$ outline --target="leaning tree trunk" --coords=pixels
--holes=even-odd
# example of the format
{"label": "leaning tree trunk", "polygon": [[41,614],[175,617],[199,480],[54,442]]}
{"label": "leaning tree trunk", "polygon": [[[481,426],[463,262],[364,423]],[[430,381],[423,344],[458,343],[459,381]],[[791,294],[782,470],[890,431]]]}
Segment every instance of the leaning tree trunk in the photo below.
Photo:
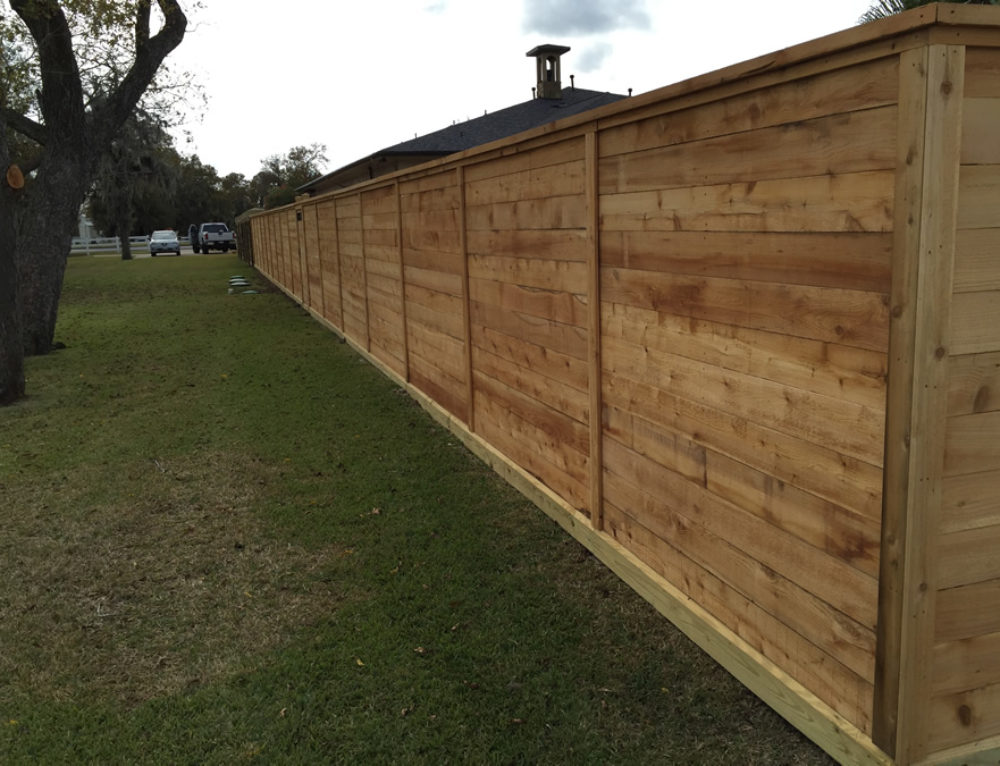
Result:
{"label": "leaning tree trunk", "polygon": [[15,206],[20,192],[18,178],[19,172],[15,170],[8,171],[10,164],[4,125],[0,122],[0,405],[6,405],[24,396],[25,385],[19,303],[18,298],[18,278],[16,260],[16,231],[14,221]]}
{"label": "leaning tree trunk", "polygon": [[79,212],[85,198],[86,186],[81,182],[90,178],[89,169],[80,167],[78,156],[73,158],[53,157],[43,168],[33,183],[25,189],[25,197],[18,216],[16,253],[18,262],[23,348],[26,356],[47,354],[53,346],[58,307],[66,264],[72,241],[73,232],[78,228]]}

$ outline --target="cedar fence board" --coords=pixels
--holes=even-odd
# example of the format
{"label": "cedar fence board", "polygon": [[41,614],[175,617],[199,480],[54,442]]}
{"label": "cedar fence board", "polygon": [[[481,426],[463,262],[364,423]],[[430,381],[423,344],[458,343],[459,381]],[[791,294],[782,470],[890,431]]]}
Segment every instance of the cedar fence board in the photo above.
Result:
{"label": "cedar fence board", "polygon": [[985,763],[1000,756],[1000,200],[1000,8],[933,5],[787,49],[365,183],[248,217],[250,260],[259,271],[381,370],[771,706],[842,763]]}

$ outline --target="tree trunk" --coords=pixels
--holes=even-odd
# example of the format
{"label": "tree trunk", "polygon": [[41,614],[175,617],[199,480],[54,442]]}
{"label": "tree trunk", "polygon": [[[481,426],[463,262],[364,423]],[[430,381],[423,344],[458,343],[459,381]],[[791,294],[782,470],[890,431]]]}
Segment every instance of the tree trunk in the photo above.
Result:
{"label": "tree trunk", "polygon": [[[16,207],[11,253],[17,270],[24,354],[46,354],[53,346],[59,299],[73,232],[77,230],[79,211],[95,173],[98,160],[109,150],[115,137],[148,87],[164,59],[184,38],[187,20],[177,0],[156,0],[165,21],[156,36],[149,37],[150,0],[141,0],[136,4],[134,58],[124,77],[115,87],[87,106],[70,25],[58,0],[7,0],[11,10],[21,18],[35,41],[41,86],[36,92],[42,118],[41,123],[5,108],[0,109],[0,119],[43,147],[36,178],[26,187]],[[9,149],[5,130],[0,136],[4,161]],[[5,211],[9,211],[7,187],[0,183]],[[4,94],[0,92],[0,107],[6,107]],[[0,261],[9,256],[0,249]],[[5,234],[0,230],[0,246]]]}
{"label": "tree trunk", "polygon": [[119,247],[122,260],[132,260],[133,258],[131,251],[131,245],[129,235],[121,232],[128,230],[126,229],[119,228]]}
{"label": "tree trunk", "polygon": [[25,392],[24,359],[19,313],[17,282],[17,271],[14,259],[14,231],[12,207],[6,193],[0,196],[0,405],[6,405],[23,397]]}
{"label": "tree trunk", "polygon": [[0,193],[0,405],[9,404],[23,397],[25,392],[24,359],[21,331],[16,256],[16,230],[14,222],[15,198],[21,191],[10,187],[5,177],[10,161],[4,125],[0,123]]}
{"label": "tree trunk", "polygon": [[90,170],[76,158],[52,156],[42,168],[34,182],[26,189],[17,222],[16,258],[18,265],[23,346],[25,356],[46,354],[52,349],[63,278],[74,231],[78,228],[79,212],[85,198],[86,188],[84,184],[91,176]]}
{"label": "tree trunk", "polygon": [[115,165],[119,165],[118,179],[112,194],[112,203],[114,207],[117,233],[119,240],[119,247],[122,260],[132,260],[130,237],[132,229],[132,204],[131,181],[128,177],[128,171],[124,160],[117,160]]}

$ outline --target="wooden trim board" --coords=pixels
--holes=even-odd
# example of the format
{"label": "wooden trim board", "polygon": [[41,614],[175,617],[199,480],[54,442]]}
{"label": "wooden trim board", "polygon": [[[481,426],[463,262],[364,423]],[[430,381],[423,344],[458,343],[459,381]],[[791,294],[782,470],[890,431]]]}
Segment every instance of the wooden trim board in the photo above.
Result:
{"label": "wooden trim board", "polygon": [[890,341],[890,374],[887,410],[882,541],[873,740],[902,763],[916,762],[928,755],[928,708],[934,624],[936,530],[941,506],[945,424],[947,412],[948,334],[957,213],[961,123],[965,48],[958,46],[934,46],[902,53],[900,72],[900,123]]}

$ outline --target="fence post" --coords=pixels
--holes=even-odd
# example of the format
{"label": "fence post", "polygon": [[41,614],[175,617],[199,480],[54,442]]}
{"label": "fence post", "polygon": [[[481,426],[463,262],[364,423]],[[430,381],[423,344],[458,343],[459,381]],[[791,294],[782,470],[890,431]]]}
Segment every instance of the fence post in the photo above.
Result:
{"label": "fence post", "polygon": [[591,524],[595,530],[604,530],[603,498],[603,453],[602,449],[603,427],[601,340],[600,251],[600,230],[598,148],[597,124],[585,134],[585,171],[587,222],[588,306],[589,407],[590,453],[589,457]]}

